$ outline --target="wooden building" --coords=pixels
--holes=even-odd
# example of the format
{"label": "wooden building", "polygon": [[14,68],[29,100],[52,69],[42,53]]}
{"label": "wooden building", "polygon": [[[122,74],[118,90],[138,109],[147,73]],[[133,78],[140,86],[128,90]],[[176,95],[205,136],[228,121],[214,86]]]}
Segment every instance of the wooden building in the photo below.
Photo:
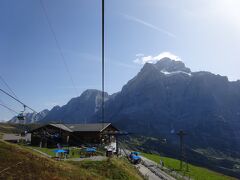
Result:
{"label": "wooden building", "polygon": [[31,144],[34,145],[44,147],[51,147],[55,146],[55,148],[57,144],[66,145],[70,145],[78,146],[82,145],[99,144],[107,144],[116,141],[116,138],[114,134],[115,134],[120,131],[110,123],[93,123],[91,124],[47,124],[35,129],[31,131]]}

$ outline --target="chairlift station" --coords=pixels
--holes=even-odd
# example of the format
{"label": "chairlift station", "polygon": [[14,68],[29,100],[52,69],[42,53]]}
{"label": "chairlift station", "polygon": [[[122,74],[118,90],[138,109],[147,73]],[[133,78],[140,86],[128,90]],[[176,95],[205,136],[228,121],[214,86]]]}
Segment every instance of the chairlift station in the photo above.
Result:
{"label": "chairlift station", "polygon": [[57,142],[58,143],[62,145],[74,146],[96,144],[109,144],[113,142],[116,142],[116,134],[120,131],[110,123],[90,123],[88,124],[47,124],[30,131],[31,135],[31,144],[35,146],[46,147],[56,147]]}

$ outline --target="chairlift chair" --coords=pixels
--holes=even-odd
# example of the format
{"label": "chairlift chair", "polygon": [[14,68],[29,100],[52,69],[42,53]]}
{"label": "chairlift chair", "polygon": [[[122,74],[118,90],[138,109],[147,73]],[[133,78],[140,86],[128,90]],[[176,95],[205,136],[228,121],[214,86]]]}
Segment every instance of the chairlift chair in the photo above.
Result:
{"label": "chairlift chair", "polygon": [[22,113],[18,114],[17,119],[20,121],[24,121],[25,119],[25,115],[24,114],[26,107],[24,104],[24,110],[20,112]]}
{"label": "chairlift chair", "polygon": [[25,117],[22,111],[17,117],[18,120],[20,121],[24,121],[25,119]]}

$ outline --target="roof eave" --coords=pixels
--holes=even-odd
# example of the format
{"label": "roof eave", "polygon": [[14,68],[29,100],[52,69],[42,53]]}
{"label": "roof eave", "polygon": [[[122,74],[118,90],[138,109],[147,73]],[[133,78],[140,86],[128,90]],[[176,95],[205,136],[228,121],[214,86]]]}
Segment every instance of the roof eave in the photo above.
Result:
{"label": "roof eave", "polygon": [[104,128],[99,131],[100,132],[101,132],[106,129],[110,124],[111,126],[111,123],[108,123]]}

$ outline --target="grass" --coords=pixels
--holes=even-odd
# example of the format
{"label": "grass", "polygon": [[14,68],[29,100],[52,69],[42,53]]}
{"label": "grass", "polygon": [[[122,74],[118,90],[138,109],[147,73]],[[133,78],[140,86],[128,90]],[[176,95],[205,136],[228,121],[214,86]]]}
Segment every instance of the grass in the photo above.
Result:
{"label": "grass", "polygon": [[[55,153],[52,151],[56,149],[57,148],[43,148],[37,147],[33,147],[29,146],[32,148],[38,150],[47,154],[51,156],[55,156]],[[27,145],[27,147],[28,147],[28,146]]]}
{"label": "grass", "polygon": [[166,167],[170,169],[174,169],[182,174],[186,173],[185,174],[186,176],[190,176],[192,179],[199,180],[236,180],[235,178],[224,175],[217,172],[212,171],[202,167],[195,166],[190,164],[188,165],[189,169],[189,171],[188,172],[180,171],[179,168],[179,160],[174,159],[153,154],[142,153],[143,156],[158,163],[159,163],[161,159],[164,163],[165,167]]}
{"label": "grass", "polygon": [[[75,167],[71,165],[65,165],[61,163],[57,163],[54,161],[41,156],[35,153],[33,153],[19,146],[10,144],[2,141],[0,141],[0,168],[2,172],[0,175],[0,179],[70,179],[71,175],[74,179],[75,173],[71,173],[76,171]],[[5,168],[10,168],[5,171],[2,170],[7,169]],[[64,172],[68,172],[69,175],[68,175]],[[17,163],[21,163],[22,164],[17,164]]]}
{"label": "grass", "polygon": [[0,123],[0,132],[5,133],[13,133],[17,131],[15,126],[11,124],[8,124]]}
{"label": "grass", "polygon": [[[89,160],[78,162],[69,161],[69,163],[79,168],[80,169],[85,170],[89,172],[91,172],[91,176],[97,178],[102,179],[106,179],[106,177],[109,179],[142,179],[139,175],[137,171],[134,166],[131,165],[126,159],[122,158],[111,158],[113,159],[109,159],[106,161],[87,161]],[[52,156],[55,156],[55,153],[53,152],[54,148],[44,148],[34,147],[34,148],[39,150]],[[78,149],[74,149],[70,148],[70,158],[79,158],[79,154],[80,150]],[[72,152],[74,152],[74,156],[71,155]],[[82,149],[82,153],[84,153],[83,151]]]}
{"label": "grass", "polygon": [[0,140],[0,179],[17,179],[21,180],[30,179],[47,179],[51,180],[72,179],[94,180],[113,179],[142,179],[137,170],[133,166],[123,159],[110,159],[106,161],[96,162],[83,161],[79,162],[71,162],[57,161],[47,158],[43,156],[38,153],[26,148],[26,147],[8,143]]}
{"label": "grass", "polygon": [[[70,147],[69,150],[69,158],[79,158],[81,155],[85,156],[86,152],[85,153],[84,149],[74,148]],[[53,157],[56,156],[56,153],[52,152],[58,148],[42,148],[34,146],[30,146],[31,148],[36,149],[49,155]],[[104,153],[102,152],[97,151],[96,153],[97,155],[101,155]],[[64,149],[68,149],[68,147],[63,148],[65,147],[62,148]]]}
{"label": "grass", "polygon": [[36,128],[40,126],[39,124],[26,124],[22,125],[24,124],[8,123],[0,123],[0,132],[3,133],[19,133],[24,131],[25,130],[30,130]]}
{"label": "grass", "polygon": [[93,174],[91,175],[96,175],[96,177],[103,179],[117,179],[126,180],[128,179],[133,180],[142,179],[142,178],[138,173],[134,166],[131,165],[126,159],[120,158],[114,158],[104,161],[95,161],[97,162],[91,161],[71,162],[70,163],[80,168],[80,169],[84,169],[89,171]]}

